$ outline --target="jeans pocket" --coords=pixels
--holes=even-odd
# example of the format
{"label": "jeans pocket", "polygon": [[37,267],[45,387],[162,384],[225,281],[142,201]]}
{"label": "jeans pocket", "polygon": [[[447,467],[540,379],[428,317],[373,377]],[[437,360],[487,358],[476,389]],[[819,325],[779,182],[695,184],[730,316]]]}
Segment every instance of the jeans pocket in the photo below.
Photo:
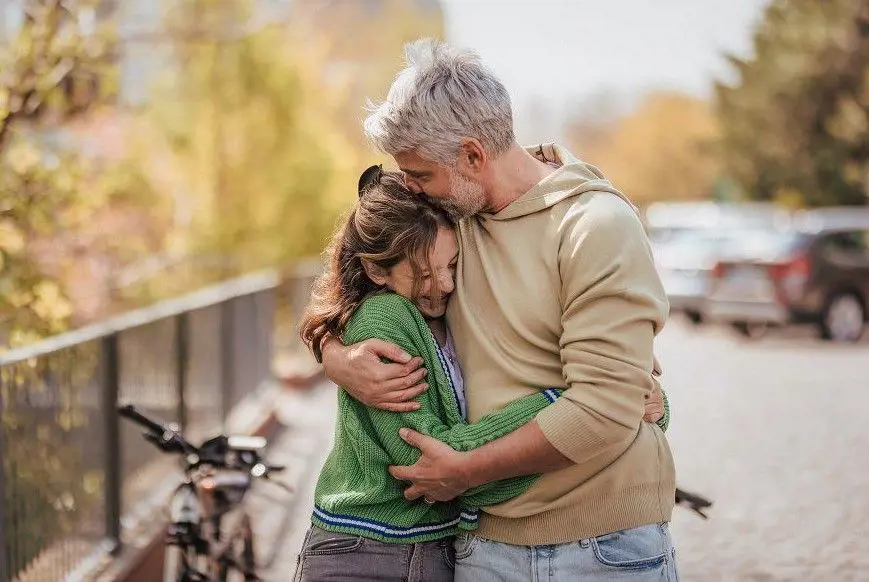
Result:
{"label": "jeans pocket", "polygon": [[302,552],[303,556],[317,556],[343,554],[351,553],[357,551],[361,546],[363,542],[363,537],[325,531],[318,528],[312,531]]}
{"label": "jeans pocket", "polygon": [[672,544],[662,524],[652,524],[603,535],[590,540],[594,555],[597,561],[607,567],[634,570],[649,570],[662,567],[666,563],[668,554],[672,554]]}
{"label": "jeans pocket", "polygon": [[455,557],[456,553],[454,540],[451,538],[447,538],[439,542],[440,548],[444,562],[450,570],[455,569]]}
{"label": "jeans pocket", "polygon": [[464,533],[460,533],[457,537],[454,544],[455,552],[455,561],[459,561],[470,557],[479,543],[479,538],[476,536]]}

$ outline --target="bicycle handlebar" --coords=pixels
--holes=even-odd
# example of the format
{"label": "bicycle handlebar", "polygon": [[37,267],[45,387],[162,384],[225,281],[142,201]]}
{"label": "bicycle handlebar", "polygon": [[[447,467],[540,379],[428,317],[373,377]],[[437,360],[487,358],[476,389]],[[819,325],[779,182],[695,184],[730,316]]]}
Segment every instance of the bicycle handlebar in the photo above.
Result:
{"label": "bicycle handlebar", "polygon": [[132,421],[147,429],[156,438],[152,443],[164,450],[171,450],[171,446],[173,445],[185,453],[193,453],[198,452],[198,449],[186,441],[178,432],[163,424],[147,417],[141,413],[132,405],[126,405],[118,408],[119,415]]}
{"label": "bicycle handlebar", "polygon": [[[229,446],[227,437],[217,437],[206,442],[200,447],[196,447],[187,442],[182,435],[168,426],[147,417],[136,409],[133,405],[118,406],[118,414],[123,417],[147,429],[145,436],[147,440],[165,452],[184,453],[194,453],[196,460],[192,462],[194,466],[202,462],[215,464],[222,467],[225,463],[223,457],[230,451],[252,453],[242,448],[236,449]],[[285,466],[267,463],[261,460],[258,454],[254,453],[254,460],[251,465],[260,464],[263,469],[263,474],[257,476],[267,478],[270,473],[277,473],[285,470]]]}
{"label": "bicycle handlebar", "polygon": [[161,424],[148,418],[142,414],[132,405],[126,405],[118,408],[119,415],[138,424],[151,431],[162,435],[162,434],[170,430],[168,428]]}

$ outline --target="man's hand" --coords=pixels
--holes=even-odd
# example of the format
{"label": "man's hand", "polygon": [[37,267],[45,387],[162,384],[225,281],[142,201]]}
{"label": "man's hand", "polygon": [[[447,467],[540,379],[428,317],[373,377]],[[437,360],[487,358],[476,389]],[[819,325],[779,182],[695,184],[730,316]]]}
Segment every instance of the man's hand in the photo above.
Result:
{"label": "man's hand", "polygon": [[398,480],[412,482],[411,486],[406,489],[404,495],[406,499],[413,500],[423,497],[431,501],[449,501],[463,493],[470,487],[464,469],[468,454],[456,451],[441,441],[404,427],[399,432],[402,439],[410,445],[420,450],[422,454],[413,466],[389,466],[389,473]]}
{"label": "man's hand", "polygon": [[659,384],[656,380],[654,383],[654,388],[645,402],[645,411],[643,419],[645,422],[654,423],[661,419],[664,414],[664,408],[663,395]]}
{"label": "man's hand", "polygon": [[[348,346],[344,346],[334,338],[330,338],[323,344],[323,365],[326,376],[336,384],[340,385],[355,399],[368,406],[394,412],[407,412],[419,409],[419,403],[412,401],[429,386],[422,381],[427,371],[422,366],[422,358],[413,358],[396,346],[380,340],[372,339]],[[383,363],[381,358],[385,358],[396,363]]]}

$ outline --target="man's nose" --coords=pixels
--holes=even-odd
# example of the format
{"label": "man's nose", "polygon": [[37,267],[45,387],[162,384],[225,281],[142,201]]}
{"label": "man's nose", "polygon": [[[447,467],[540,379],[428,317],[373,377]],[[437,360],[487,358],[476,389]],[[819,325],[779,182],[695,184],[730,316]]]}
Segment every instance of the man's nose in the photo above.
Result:
{"label": "man's nose", "polygon": [[415,194],[422,194],[423,190],[420,186],[416,181],[405,176],[404,183],[405,181],[405,186]]}

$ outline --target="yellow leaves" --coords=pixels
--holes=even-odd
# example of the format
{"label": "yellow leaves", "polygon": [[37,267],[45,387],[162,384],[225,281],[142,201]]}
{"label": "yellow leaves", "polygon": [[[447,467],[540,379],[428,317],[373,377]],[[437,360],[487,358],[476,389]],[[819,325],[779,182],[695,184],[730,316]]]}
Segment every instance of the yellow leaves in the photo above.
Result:
{"label": "yellow leaves", "polygon": [[16,224],[9,220],[0,221],[0,249],[3,253],[11,255],[20,253],[24,249],[26,239],[25,235],[22,231]]}
{"label": "yellow leaves", "polygon": [[103,490],[103,481],[102,474],[98,471],[89,471],[84,474],[82,482],[82,486],[86,494],[95,496],[101,494]]}
{"label": "yellow leaves", "polygon": [[773,202],[785,208],[796,210],[803,206],[804,194],[800,191],[793,188],[781,187],[776,190],[773,197]]}
{"label": "yellow leaves", "polygon": [[709,197],[720,167],[719,159],[714,147],[720,132],[717,120],[708,103],[689,96],[676,93],[661,93],[648,96],[635,111],[604,130],[606,135],[593,147],[575,153],[587,161],[598,165],[611,181],[637,202],[646,203],[658,200],[689,200]]}
{"label": "yellow leaves", "polygon": [[64,296],[56,282],[48,280],[43,280],[33,287],[33,300],[31,304],[31,309],[41,318],[47,320],[60,320],[68,318],[72,315],[72,308],[70,303]]}
{"label": "yellow leaves", "polygon": [[8,152],[6,154],[6,159],[9,166],[12,171],[20,175],[24,175],[29,173],[40,164],[41,159],[40,152],[32,143],[25,141],[18,141],[10,145]]}
{"label": "yellow leaves", "polygon": [[[8,88],[0,85],[0,121],[4,120],[8,117],[11,112],[10,105],[10,93]],[[0,66],[2,66],[2,61],[0,61]]]}
{"label": "yellow leaves", "polygon": [[826,126],[831,135],[845,142],[854,143],[863,138],[869,130],[869,115],[864,105],[848,95],[839,99],[837,112],[828,121]]}
{"label": "yellow leaves", "polygon": [[43,338],[43,334],[36,330],[31,328],[27,329],[23,328],[12,328],[9,333],[9,339],[8,343],[9,347],[17,347],[27,345],[35,342]]}

